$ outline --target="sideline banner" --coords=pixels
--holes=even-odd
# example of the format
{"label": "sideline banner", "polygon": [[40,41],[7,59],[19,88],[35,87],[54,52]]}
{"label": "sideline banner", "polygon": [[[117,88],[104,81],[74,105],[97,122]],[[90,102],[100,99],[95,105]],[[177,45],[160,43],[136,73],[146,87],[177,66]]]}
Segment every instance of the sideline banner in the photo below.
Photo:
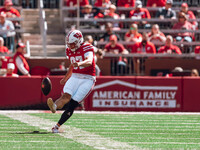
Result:
{"label": "sideline banner", "polygon": [[182,84],[180,78],[167,78],[163,80],[163,78],[153,77],[115,77],[104,77],[98,78],[96,84],[87,101],[87,110],[118,111],[181,111],[182,98],[181,96]]}

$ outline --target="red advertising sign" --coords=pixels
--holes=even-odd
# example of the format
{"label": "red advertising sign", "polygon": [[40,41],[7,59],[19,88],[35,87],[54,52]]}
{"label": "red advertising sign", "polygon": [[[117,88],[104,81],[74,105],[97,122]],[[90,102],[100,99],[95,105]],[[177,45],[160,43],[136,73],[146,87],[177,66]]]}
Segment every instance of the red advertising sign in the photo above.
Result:
{"label": "red advertising sign", "polygon": [[106,77],[108,78],[98,78],[96,85],[90,95],[89,100],[90,98],[89,109],[92,110],[115,110],[119,111],[122,110],[131,111],[135,110],[144,111],[160,111],[175,111],[180,110],[181,98],[180,90],[181,84],[180,80],[174,79],[167,79],[165,80],[157,78],[149,78],[143,79],[145,78],[125,77],[127,78],[120,77],[112,78]]}

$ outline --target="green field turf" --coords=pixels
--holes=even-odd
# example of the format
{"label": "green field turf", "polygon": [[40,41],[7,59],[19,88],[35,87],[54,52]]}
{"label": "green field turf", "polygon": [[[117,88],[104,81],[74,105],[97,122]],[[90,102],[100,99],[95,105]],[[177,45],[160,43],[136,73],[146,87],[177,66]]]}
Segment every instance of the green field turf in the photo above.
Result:
{"label": "green field turf", "polygon": [[[150,149],[200,149],[200,115],[186,115],[150,114],[85,114],[75,113],[65,125],[69,125],[96,135],[117,141],[126,143],[130,145],[135,146],[139,148]],[[74,138],[74,140],[63,137],[58,134],[53,134],[49,132],[38,127],[34,127],[16,120],[11,119],[3,115],[0,115],[0,150],[9,149],[69,149],[80,150],[84,149],[86,150],[95,149],[94,147],[79,143]],[[34,116],[35,116],[55,122],[58,120],[61,114],[41,113],[28,114]],[[34,131],[39,131],[39,133],[34,133]]]}

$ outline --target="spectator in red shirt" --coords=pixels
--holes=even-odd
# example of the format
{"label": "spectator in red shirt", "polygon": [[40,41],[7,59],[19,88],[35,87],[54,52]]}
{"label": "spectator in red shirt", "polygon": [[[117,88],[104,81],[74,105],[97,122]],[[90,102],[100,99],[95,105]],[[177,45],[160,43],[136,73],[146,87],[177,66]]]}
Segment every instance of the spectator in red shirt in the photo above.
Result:
{"label": "spectator in red shirt", "polygon": [[1,36],[0,38],[0,55],[1,53],[4,54],[9,54],[10,52],[6,46],[4,46],[4,40]]}
{"label": "spectator in red shirt", "polygon": [[166,2],[166,0],[148,0],[147,3],[147,7],[161,7],[165,6]]}
{"label": "spectator in red shirt", "polygon": [[[78,6],[77,5],[77,0],[66,0],[64,1],[65,5],[65,6],[74,7]],[[79,0],[80,4],[79,6],[81,7],[87,5],[89,5],[89,1],[87,0]]]}
{"label": "spectator in red shirt", "polygon": [[[181,8],[181,12],[184,12],[185,13],[187,18],[190,19],[196,19],[196,18],[193,12],[188,10],[189,8],[188,9],[188,4],[186,3],[182,3]],[[193,21],[189,23],[193,24],[195,30],[196,28],[197,30],[198,25],[197,21]]]}
{"label": "spectator in red shirt", "polygon": [[[133,19],[139,19],[137,20],[144,19],[151,19],[150,13],[149,12],[146,8],[142,8],[142,2],[139,0],[137,1],[136,1],[135,5],[135,9],[131,11],[130,10],[129,17]],[[140,25],[145,28],[150,28],[150,24],[147,24],[147,21],[142,21],[138,22],[134,22],[137,24],[140,26]]]}
{"label": "spectator in red shirt", "polygon": [[199,54],[200,52],[200,46],[196,46],[194,52],[196,53],[194,54]]}
{"label": "spectator in red shirt", "polygon": [[147,33],[143,33],[142,38],[142,42],[135,43],[132,47],[132,49],[131,53],[156,53],[155,45],[152,43],[148,41],[148,35]]}
{"label": "spectator in red shirt", "polygon": [[151,31],[152,32],[148,33],[149,41],[155,44],[156,45],[157,44],[164,43],[166,40],[166,38],[164,34],[160,31],[159,26],[158,24],[154,24],[152,27]]}
{"label": "spectator in red shirt", "polygon": [[[109,39],[110,42],[109,43],[105,45],[104,51],[105,53],[118,54],[128,54],[129,52],[125,49],[123,45],[117,42],[117,36],[115,35],[111,35]],[[125,69],[127,66],[127,59],[125,58],[120,57],[118,58],[120,59],[115,61],[113,66],[111,66],[115,69],[114,70],[111,74],[115,75],[117,74],[124,75],[125,71]]]}
{"label": "spectator in red shirt", "polygon": [[173,42],[173,37],[170,35],[169,34],[166,38],[165,46],[160,47],[160,50],[159,48],[158,53],[162,53],[175,54],[182,54],[181,50],[176,46],[172,44]]}
{"label": "spectator in red shirt", "polygon": [[3,6],[0,10],[0,13],[3,12],[5,13],[7,18],[13,18],[20,17],[21,16],[18,10],[12,7],[13,5],[12,0],[5,0],[4,3],[4,8]]}
{"label": "spectator in red shirt", "polygon": [[[142,38],[142,42],[139,42],[135,44],[132,46],[132,50],[131,53],[139,53],[143,54],[147,53],[151,53],[155,54],[156,53],[156,49],[154,44],[148,41],[148,35],[147,33],[143,33]],[[135,58],[133,59],[134,63],[134,72],[138,75],[140,75],[141,71],[140,70],[141,66],[140,68],[141,61],[145,61],[144,60],[139,58]]]}
{"label": "spectator in red shirt", "polygon": [[104,51],[107,53],[120,54],[128,54],[128,52],[124,47],[123,45],[117,42],[118,40],[117,41],[117,36],[115,35],[111,35],[109,39],[110,42],[109,43],[105,45]]}
{"label": "spectator in red shirt", "polygon": [[96,7],[104,7],[108,8],[111,4],[110,0],[96,0],[95,4],[93,5]]}
{"label": "spectator in red shirt", "polygon": [[176,34],[178,36],[174,37],[176,38],[176,41],[183,41],[183,40],[188,42],[192,42],[193,34],[194,33],[188,32],[186,31],[189,30],[193,30],[193,26],[189,21],[188,23],[187,18],[185,14],[186,13],[181,12],[179,12],[178,18],[178,22],[175,24],[174,25],[172,29],[186,30],[185,31],[185,32],[178,33],[178,35]]}
{"label": "spectator in red shirt", "polygon": [[[117,7],[134,7],[135,5],[135,0],[117,0],[117,5],[116,3]],[[128,11],[124,10],[121,10],[117,12],[119,13],[117,14],[121,15],[122,18],[125,18],[129,16]]]}
{"label": "spectator in red shirt", "polygon": [[[7,18],[17,18],[21,17],[21,16],[18,10],[12,7],[13,5],[12,0],[5,0],[4,3],[4,7],[3,7],[0,9],[0,13],[3,12],[5,13]],[[15,21],[12,21],[15,26],[16,29],[17,27],[20,28],[19,22]]]}
{"label": "spectator in red shirt", "polygon": [[125,34],[124,38],[126,42],[131,42],[135,43],[143,41],[142,40],[142,36],[139,32],[138,34],[138,28],[137,24],[133,24],[135,23],[131,24],[129,31],[125,33]]}
{"label": "spectator in red shirt", "polygon": [[135,0],[118,0],[117,2],[117,6],[120,7],[134,7],[135,5]]}

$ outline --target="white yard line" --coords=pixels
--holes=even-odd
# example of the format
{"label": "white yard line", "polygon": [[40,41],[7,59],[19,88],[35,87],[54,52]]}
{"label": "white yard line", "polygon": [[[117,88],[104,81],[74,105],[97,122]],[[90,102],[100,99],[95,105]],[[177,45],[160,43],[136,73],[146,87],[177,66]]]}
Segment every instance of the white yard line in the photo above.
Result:
{"label": "white yard line", "polygon": [[[96,149],[106,149],[104,150],[116,149],[121,150],[119,149],[126,150],[133,150],[141,149],[141,148],[134,146],[128,144],[128,143],[116,141],[109,138],[103,137],[90,132],[84,131],[80,129],[73,127],[65,125],[63,125],[63,129],[67,132],[61,133],[59,133],[59,135],[69,139],[71,139],[79,143],[81,143],[92,147]],[[56,124],[57,123],[46,119],[44,119],[39,117],[33,116],[23,113],[5,113],[0,112],[0,114],[2,114],[15,120],[17,120],[21,122],[26,123],[29,125],[38,127],[41,129],[48,130],[46,131],[51,131],[52,126]]]}

